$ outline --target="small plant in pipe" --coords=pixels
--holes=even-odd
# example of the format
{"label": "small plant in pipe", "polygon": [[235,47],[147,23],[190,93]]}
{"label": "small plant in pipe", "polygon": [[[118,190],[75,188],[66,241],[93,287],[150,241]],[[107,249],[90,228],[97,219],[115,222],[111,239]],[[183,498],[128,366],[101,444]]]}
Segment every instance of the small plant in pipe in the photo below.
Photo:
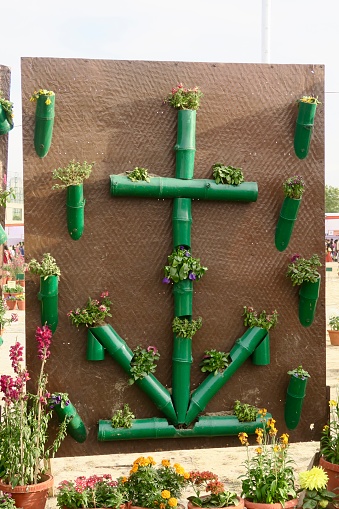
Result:
{"label": "small plant in pipe", "polygon": [[217,163],[212,166],[212,174],[216,184],[238,185],[244,182],[244,178],[243,173],[241,168],[237,168],[232,166],[226,166],[221,163]]}
{"label": "small plant in pipe", "polygon": [[204,471],[202,472],[194,470],[189,473],[189,480],[188,484],[194,491],[195,495],[189,496],[188,499],[192,504],[187,507],[201,507],[205,508],[216,507],[218,508],[238,505],[239,501],[239,498],[236,493],[226,490],[224,484],[219,479],[217,475],[209,471]]}
{"label": "small plant in pipe", "polygon": [[246,403],[242,403],[238,400],[236,400],[234,404],[233,411],[237,418],[239,422],[251,422],[256,421],[257,415],[259,411],[260,410],[256,407]]}
{"label": "small plant in pipe", "polygon": [[[15,193],[13,188],[11,188],[7,189],[7,178],[5,174],[3,177],[3,182],[1,187],[0,188],[0,206],[5,207],[8,202],[9,202],[11,198],[15,199]],[[7,239],[7,234],[1,224],[0,226],[0,245],[5,243]]]}
{"label": "small plant in pipe", "polygon": [[69,393],[65,393],[57,392],[51,394],[48,399],[48,404],[50,409],[54,408],[58,405],[63,409],[70,405],[70,402],[68,394]]}
{"label": "small plant in pipe", "polygon": [[184,246],[180,246],[168,256],[168,264],[164,268],[165,277],[163,279],[163,283],[167,284],[171,282],[171,280],[175,283],[187,279],[194,281],[199,279],[203,276],[207,269],[207,267],[202,266],[200,263],[200,259],[193,257],[188,249]]}
{"label": "small plant in pipe", "polygon": [[293,376],[302,380],[304,380],[310,377],[310,376],[309,372],[303,369],[301,364],[298,367],[294,369],[287,372],[289,375]]}
{"label": "small plant in pipe", "polygon": [[132,422],[134,418],[135,420],[135,416],[130,409],[130,408],[128,404],[124,404],[122,411],[121,409],[115,411],[112,417],[111,422],[113,428],[125,428],[127,429],[132,427]]}
{"label": "small plant in pipe", "polygon": [[182,83],[178,83],[176,87],[172,88],[171,93],[164,99],[164,103],[166,103],[176,109],[183,110],[197,110],[200,106],[200,101],[203,95],[199,88],[197,86],[193,88],[186,88]]}
{"label": "small plant in pipe", "polygon": [[130,363],[131,367],[130,372],[129,384],[132,385],[136,381],[142,379],[150,374],[155,372],[157,367],[157,362],[160,358],[160,354],[155,346],[148,346],[146,349],[138,345],[133,351],[133,356]]}
{"label": "small plant in pipe", "polygon": [[44,101],[47,106],[51,104],[53,100],[50,98],[56,94],[52,91],[44,89],[40,89],[37,91],[33,91],[35,92],[31,95],[30,100],[32,102],[38,101],[41,96],[46,100]]}
{"label": "small plant in pipe", "polygon": [[13,103],[6,99],[5,98],[2,91],[0,91],[0,135],[6,134],[14,127],[13,116],[14,118],[13,111]]}
{"label": "small plant in pipe", "polygon": [[198,316],[197,320],[190,320],[183,318],[175,317],[172,323],[172,329],[177,337],[186,338],[192,338],[195,334],[202,326],[202,318]]}
{"label": "small plant in pipe", "polygon": [[283,190],[285,197],[288,197],[292,199],[300,199],[302,196],[305,190],[305,183],[303,177],[299,175],[295,175],[295,176],[290,177],[284,181],[283,186]]}
{"label": "small plant in pipe", "polygon": [[55,94],[52,90],[40,89],[34,92],[30,98],[30,101],[36,102],[35,122],[34,139],[34,147],[37,154],[40,158],[44,158],[48,153],[51,146],[53,131],[55,112]]}
{"label": "small plant in pipe", "polygon": [[303,493],[302,503],[301,507],[304,509],[323,509],[328,506],[329,503],[334,502],[334,499],[337,495],[333,492],[327,490],[328,476],[324,469],[321,467],[315,466],[310,469],[299,473],[299,482],[300,488],[297,493]]}
{"label": "small plant in pipe", "polygon": [[70,186],[75,186],[83,184],[84,180],[88,179],[91,175],[92,169],[95,163],[88,163],[85,161],[82,163],[72,160],[67,166],[62,168],[54,169],[52,173],[52,178],[61,182],[53,185],[52,189],[62,189],[66,188]]}
{"label": "small plant in pipe", "polygon": [[301,103],[299,102],[311,104],[315,104],[317,105],[322,103],[318,100],[318,97],[310,96],[303,96],[302,98],[297,100],[297,103]]}
{"label": "small plant in pipe", "polygon": [[38,275],[45,280],[50,276],[55,276],[59,279],[61,273],[59,268],[54,257],[52,257],[50,253],[44,253],[41,262],[38,262],[34,257],[28,264],[28,270],[33,274]]}
{"label": "small plant in pipe", "polygon": [[264,310],[260,313],[256,312],[252,307],[244,306],[244,314],[243,312],[244,320],[244,325],[250,327],[258,327],[262,328],[266,330],[270,330],[271,328],[275,327],[278,321],[278,314],[275,309],[270,315]]}
{"label": "small plant in pipe", "polygon": [[317,97],[311,96],[303,96],[302,98],[297,100],[298,108],[298,113],[294,138],[294,148],[296,156],[300,159],[306,158],[309,152],[310,145],[317,105],[320,103]]}
{"label": "small plant in pipe", "polygon": [[104,325],[106,317],[111,317],[110,311],[110,307],[112,304],[111,300],[110,300],[108,291],[101,292],[100,298],[101,300],[89,298],[86,304],[81,308],[79,307],[73,310],[70,310],[67,314],[71,321],[73,325],[77,326],[84,325],[87,327],[94,327]]}
{"label": "small plant in pipe", "polygon": [[305,183],[302,177],[298,175],[290,177],[284,181],[283,186],[284,200],[281,207],[275,233],[275,246],[280,251],[284,251],[287,247],[291,238],[296,220],[297,218],[302,196],[305,190]]}
{"label": "small plant in pipe", "polygon": [[127,173],[127,177],[133,182],[139,181],[143,181],[150,182],[150,178],[148,174],[148,169],[140,167],[135,167],[134,170],[129,171],[125,172]]}
{"label": "small plant in pipe", "polygon": [[73,481],[64,480],[58,485],[57,498],[58,507],[70,509],[84,508],[118,508],[122,506],[123,502],[123,496],[117,481],[113,480],[111,474],[105,474],[100,476],[92,475],[87,478],[83,476],[78,477]]}
{"label": "small plant in pipe", "polygon": [[287,271],[286,276],[290,278],[293,286],[299,286],[306,282],[314,283],[318,281],[320,277],[320,273],[318,272],[318,268],[322,266],[322,265],[317,254],[313,254],[309,259],[301,257],[302,256],[298,254],[294,254],[291,258]]}
{"label": "small plant in pipe", "polygon": [[209,350],[206,350],[203,359],[199,365],[202,372],[207,372],[214,373],[215,376],[220,372],[224,371],[228,367],[229,363],[229,353],[227,353],[213,349]]}

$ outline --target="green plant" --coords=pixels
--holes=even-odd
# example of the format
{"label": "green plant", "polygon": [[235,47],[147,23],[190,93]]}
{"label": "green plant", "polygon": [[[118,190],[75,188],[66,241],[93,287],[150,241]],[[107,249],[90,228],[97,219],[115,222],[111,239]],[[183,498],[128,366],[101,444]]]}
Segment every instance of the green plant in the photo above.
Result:
{"label": "green plant", "polygon": [[[221,507],[234,506],[239,503],[239,499],[236,493],[225,490],[224,483],[220,482],[217,475],[209,471],[191,471],[189,474],[189,486],[191,486],[195,493],[195,495],[187,497],[188,499],[194,506],[207,508],[212,507]],[[205,496],[200,494],[205,491]]]}
{"label": "green plant", "polygon": [[93,327],[103,325],[105,324],[105,317],[113,317],[110,313],[110,306],[113,304],[109,298],[109,294],[106,290],[100,294],[101,302],[96,299],[89,298],[85,306],[81,308],[77,308],[68,312],[67,315],[70,319],[73,325],[77,326],[84,325],[87,327]]}
{"label": "green plant", "polygon": [[137,346],[133,351],[133,356],[130,363],[130,373],[129,384],[132,385],[136,381],[143,378],[151,373],[155,372],[157,366],[156,363],[159,359],[160,355],[156,347],[152,346],[148,346],[147,349]]}
{"label": "green plant", "polygon": [[11,493],[2,493],[2,495],[0,495],[0,509],[17,509],[17,507],[13,498],[12,497]]}
{"label": "green plant", "polygon": [[3,329],[6,325],[10,325],[11,323],[19,321],[18,320],[18,315],[14,313],[12,313],[10,318],[6,318],[5,315],[8,309],[6,303],[6,299],[2,298],[0,300],[0,328]]}
{"label": "green plant", "polygon": [[331,329],[331,330],[338,331],[339,329],[339,316],[334,316],[336,315],[332,316],[331,316],[329,320],[329,325]]}
{"label": "green plant", "polygon": [[10,295],[6,297],[5,296],[6,301],[16,301],[17,299],[16,295]]}
{"label": "green plant", "polygon": [[11,198],[15,199],[16,195],[15,194],[14,188],[10,187],[11,188],[7,189],[7,178],[5,174],[3,177],[3,189],[1,186],[0,191],[0,205],[1,207],[5,207],[7,203],[8,202],[9,202]]}
{"label": "green plant", "polygon": [[25,294],[22,293],[15,296],[16,300],[20,301],[24,301],[25,299]]}
{"label": "green plant", "polygon": [[229,354],[221,351],[217,351],[214,349],[206,350],[203,359],[199,365],[202,372],[213,372],[215,376],[220,372],[224,371],[228,367],[229,363]]}
{"label": "green plant", "polygon": [[65,480],[60,483],[58,487],[57,498],[57,503],[59,507],[67,507],[67,509],[88,508],[95,508],[99,507],[112,508],[119,508],[123,501],[123,496],[118,486],[117,481],[113,481],[110,474],[105,474],[101,476],[93,475],[87,478],[84,476],[77,477],[74,482]]}
{"label": "green plant", "polygon": [[298,286],[305,282],[309,282],[316,283],[320,277],[320,274],[317,269],[322,266],[322,265],[317,254],[313,254],[310,259],[302,258],[299,254],[295,254],[291,257],[291,261],[288,266],[286,276],[290,278],[293,286]]}
{"label": "green plant", "polygon": [[184,279],[196,280],[201,278],[207,270],[207,267],[203,267],[200,263],[200,259],[193,258],[189,250],[182,246],[180,246],[168,256],[168,264],[164,268],[164,272],[165,276],[162,281],[166,284],[170,283],[171,280],[176,283]]}
{"label": "green plant", "polygon": [[303,97],[297,100],[297,102],[309,103],[314,104],[321,104],[321,103],[318,99],[318,97],[310,96],[303,96]]}
{"label": "green plant", "polygon": [[126,172],[129,179],[134,182],[139,181],[143,181],[150,182],[150,178],[148,175],[148,169],[140,167],[135,167],[134,170]]}
{"label": "green plant", "polygon": [[24,256],[19,253],[16,253],[15,257],[11,259],[9,264],[5,266],[7,271],[8,270],[12,276],[12,277],[17,278],[17,274],[22,274],[27,271],[27,265],[25,262]]}
{"label": "green plant", "polygon": [[198,316],[197,320],[190,320],[183,318],[175,317],[172,323],[172,329],[174,333],[175,333],[177,337],[188,338],[192,338],[195,334],[202,326],[202,318]]}
{"label": "green plant", "polygon": [[251,502],[262,503],[281,503],[284,507],[284,503],[291,498],[296,498],[295,482],[293,462],[288,456],[288,441],[289,435],[285,433],[278,438],[277,435],[278,431],[275,426],[276,421],[273,418],[267,419],[267,413],[266,409],[259,410],[262,427],[255,430],[257,436],[256,441],[258,445],[255,450],[255,455],[250,456],[248,437],[247,433],[243,432],[239,433],[238,437],[242,445],[246,446],[247,452],[247,458],[245,462],[246,473],[240,476],[242,484],[242,495]]}
{"label": "green plant", "polygon": [[39,89],[38,91],[34,91],[34,92],[30,98],[30,101],[33,102],[38,100],[40,96],[47,96],[45,103],[47,105],[51,104],[51,100],[50,97],[55,95],[56,94],[52,91],[51,91],[44,89]]}
{"label": "green plant", "polygon": [[95,163],[88,163],[85,161],[82,163],[72,160],[66,167],[62,168],[54,169],[52,173],[52,178],[61,180],[61,184],[56,184],[52,186],[52,189],[63,189],[69,186],[82,184],[84,180],[89,178],[93,167]]}
{"label": "green plant", "polygon": [[198,110],[200,105],[200,101],[203,95],[198,87],[191,88],[185,88],[181,82],[176,87],[172,88],[172,92],[164,99],[164,103],[167,103],[171,106],[176,109],[185,110]]}
{"label": "green plant", "polygon": [[339,464],[339,386],[337,386],[336,395],[336,400],[329,400],[330,414],[329,421],[323,428],[320,443],[320,451],[325,460],[331,463],[335,464]]}
{"label": "green plant", "polygon": [[285,196],[290,198],[293,199],[300,199],[305,189],[305,183],[302,177],[298,175],[288,178],[283,184],[283,191]]}
{"label": "green plant", "polygon": [[300,488],[298,492],[304,491],[304,495],[301,507],[304,509],[323,509],[327,506],[329,502],[333,502],[336,494],[327,490],[326,488],[328,480],[328,476],[324,469],[321,467],[314,466],[309,470],[299,473],[299,480]]}
{"label": "green plant", "polygon": [[251,422],[256,421],[257,416],[259,409],[256,407],[246,403],[242,403],[238,400],[236,400],[234,404],[233,411],[237,418],[239,422]]}
{"label": "green plant", "polygon": [[219,184],[238,185],[244,181],[243,173],[241,168],[236,168],[232,166],[226,166],[221,163],[217,163],[212,166],[212,171],[213,177],[216,183]]}
{"label": "green plant", "polygon": [[276,310],[272,311],[272,314],[268,315],[264,309],[259,315],[252,307],[244,306],[244,314],[243,312],[244,320],[244,325],[251,327],[259,327],[264,329],[269,330],[274,327],[275,327],[278,321],[278,314]]}
{"label": "green plant", "polygon": [[52,393],[48,398],[48,404],[50,409],[53,409],[56,405],[60,405],[62,409],[66,407],[70,404],[68,393],[56,392],[57,393]]}
{"label": "green plant", "polygon": [[299,365],[298,367],[294,369],[287,372],[287,374],[288,374],[297,378],[299,378],[303,380],[310,377],[310,375],[307,371],[302,368],[302,365]]}
{"label": "green plant", "polygon": [[59,278],[61,274],[60,269],[56,263],[56,260],[48,253],[44,253],[42,259],[41,263],[37,261],[34,257],[28,264],[28,270],[33,274],[38,275],[46,280],[50,276],[56,276]]}
{"label": "green plant", "polygon": [[135,417],[136,416],[132,413],[128,404],[124,404],[123,408],[124,409],[115,411],[112,417],[111,422],[113,428],[131,428],[132,426],[132,422]]}
{"label": "green plant", "polygon": [[8,285],[4,285],[3,288],[3,293],[15,294],[16,293],[22,293],[24,289],[23,288],[21,285],[17,285],[13,286],[14,287]]}
{"label": "green plant", "polygon": [[23,348],[18,341],[11,347],[9,355],[14,373],[14,378],[9,375],[1,375],[0,380],[0,389],[3,394],[4,410],[0,427],[0,478],[5,482],[14,486],[21,485],[36,484],[41,480],[41,476],[44,472],[44,463],[50,456],[54,456],[66,434],[67,418],[60,424],[54,441],[50,443],[49,423],[52,416],[52,410],[47,407],[49,393],[47,389],[48,378],[44,371],[47,360],[50,356],[50,349],[52,333],[48,326],[37,327],[35,335],[38,351],[38,357],[41,361],[41,366],[36,385],[36,393],[33,394],[25,390],[25,386],[30,377],[26,368],[22,366],[23,358]]}
{"label": "green plant", "polygon": [[3,110],[5,113],[7,119],[10,124],[13,125],[13,116],[14,118],[13,109],[13,103],[8,100],[4,98],[4,95],[2,91],[0,89],[0,106],[1,104]]}

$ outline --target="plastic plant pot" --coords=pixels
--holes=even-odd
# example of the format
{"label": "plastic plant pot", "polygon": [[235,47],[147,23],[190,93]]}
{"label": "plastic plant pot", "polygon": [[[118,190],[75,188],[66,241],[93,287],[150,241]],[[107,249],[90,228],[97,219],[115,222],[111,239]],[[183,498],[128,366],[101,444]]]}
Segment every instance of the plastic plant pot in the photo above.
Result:
{"label": "plastic plant pot", "polygon": [[298,425],[300,420],[303,403],[306,393],[306,387],[308,379],[306,376],[304,379],[291,375],[289,383],[287,390],[284,415],[285,421],[287,428],[291,430],[295,429]]}
{"label": "plastic plant pot", "polygon": [[313,323],[316,311],[316,307],[319,295],[321,278],[319,278],[315,283],[309,282],[304,282],[301,286],[299,292],[299,320],[301,324],[305,327],[309,327]]}
{"label": "plastic plant pot", "polygon": [[83,194],[83,183],[78,185],[72,185],[67,187],[67,219],[68,231],[72,239],[76,240],[80,239],[83,233],[84,229],[84,210],[85,202]]}
{"label": "plastic plant pot", "polygon": [[317,103],[308,103],[300,101],[298,104],[298,114],[295,132],[294,141],[294,147],[295,153],[299,159],[303,159],[307,157],[309,151],[311,139],[314,123],[314,119],[316,111]]}
{"label": "plastic plant pot", "polygon": [[[55,112],[55,95],[40,95],[37,101],[35,119],[34,146],[37,154],[40,158],[44,158],[47,155],[51,145],[53,131]],[[51,104],[45,104],[48,99]]]}
{"label": "plastic plant pot", "polygon": [[0,135],[2,135],[6,134],[11,130],[13,129],[14,125],[13,123],[9,122],[6,113],[3,108],[1,104],[0,105]]}
{"label": "plastic plant pot", "polygon": [[93,334],[92,331],[93,328],[89,328],[87,332],[87,338],[86,359],[89,361],[101,361],[105,359],[105,350],[101,343],[99,342]]}
{"label": "plastic plant pot", "polygon": [[172,362],[172,398],[178,419],[178,424],[183,424],[185,421],[186,413],[188,408],[190,396],[190,381],[191,365],[193,361],[192,354],[192,338],[185,338],[174,336]]}
{"label": "plastic plant pot", "polygon": [[4,244],[5,243],[7,239],[7,235],[4,229],[0,223],[0,245]]}
{"label": "plastic plant pot", "polygon": [[65,418],[69,419],[67,426],[67,433],[74,438],[77,442],[82,443],[86,440],[87,436],[87,432],[85,426],[78,413],[76,409],[70,401],[67,406],[63,406],[63,407],[59,404],[54,406],[54,410],[58,417],[61,422],[65,420]]}
{"label": "plastic plant pot", "polygon": [[192,316],[192,310],[193,288],[193,281],[189,279],[186,279],[173,284],[174,309],[174,313],[175,317],[179,317]]}
{"label": "plastic plant pot", "polygon": [[276,228],[275,237],[275,244],[276,248],[280,251],[284,251],[288,246],[293,230],[295,222],[297,218],[299,207],[300,207],[301,199],[294,199],[289,197],[285,197],[284,201],[281,208],[280,214]]}
{"label": "plastic plant pot", "polygon": [[261,366],[269,365],[270,363],[270,343],[269,334],[267,331],[267,333],[263,340],[259,344],[254,351],[251,357],[252,362],[254,365]]}
{"label": "plastic plant pot", "polygon": [[54,334],[58,324],[58,277],[54,275],[50,275],[45,280],[43,276],[40,277],[40,291],[38,294],[38,298],[41,302],[41,321],[42,325],[47,324],[51,329]]}
{"label": "plastic plant pot", "polygon": [[174,199],[173,208],[172,218],[173,236],[173,243],[174,249],[181,245],[189,247],[191,244],[191,227],[192,223],[191,204],[191,198],[178,198]]}
{"label": "plastic plant pot", "polygon": [[195,145],[196,119],[196,110],[178,110],[177,135],[177,142],[174,148],[176,151],[176,178],[183,179],[192,179],[194,172],[194,161],[196,148]]}

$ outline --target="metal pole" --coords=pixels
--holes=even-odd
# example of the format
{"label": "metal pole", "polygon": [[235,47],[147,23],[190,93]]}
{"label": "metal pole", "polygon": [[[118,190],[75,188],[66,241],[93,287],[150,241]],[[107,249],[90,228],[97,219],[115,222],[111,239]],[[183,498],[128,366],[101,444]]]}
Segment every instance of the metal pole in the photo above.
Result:
{"label": "metal pole", "polygon": [[262,0],[262,63],[270,63],[270,28],[271,6],[271,0]]}

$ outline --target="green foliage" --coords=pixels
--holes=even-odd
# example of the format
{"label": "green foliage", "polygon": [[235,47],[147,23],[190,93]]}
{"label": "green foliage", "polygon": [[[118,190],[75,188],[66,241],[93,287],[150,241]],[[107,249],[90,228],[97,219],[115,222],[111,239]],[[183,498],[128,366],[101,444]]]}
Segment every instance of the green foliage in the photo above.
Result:
{"label": "green foliage", "polygon": [[288,375],[294,376],[303,380],[310,377],[310,375],[307,371],[302,368],[302,365],[299,365],[298,367],[292,370],[287,372]]}
{"label": "green foliage", "polygon": [[62,168],[54,169],[52,173],[52,179],[58,179],[63,183],[53,185],[52,189],[63,189],[69,186],[74,185],[78,185],[82,184],[84,180],[89,178],[93,167],[95,163],[88,163],[85,161],[82,163],[72,160],[66,167]]}
{"label": "green foliage", "polygon": [[197,320],[190,320],[183,318],[175,317],[172,323],[172,329],[174,333],[175,333],[177,337],[188,338],[192,338],[195,334],[202,326],[202,318],[198,316]]}
{"label": "green foliage", "polygon": [[326,461],[335,464],[339,464],[339,385],[337,388],[336,400],[329,400],[330,414],[330,418],[328,423],[323,427],[322,434],[320,442],[320,451]]}
{"label": "green foliage", "polygon": [[156,347],[152,346],[148,346],[146,350],[140,346],[137,346],[133,351],[133,356],[130,363],[131,367],[130,372],[131,377],[129,380],[129,384],[132,385],[136,381],[143,378],[151,373],[154,373],[157,367],[156,362],[159,360],[160,356]]}
{"label": "green foliage", "polygon": [[302,177],[298,175],[288,178],[283,184],[283,189],[285,196],[294,199],[300,199],[305,189],[305,183]]}
{"label": "green foliage", "polygon": [[67,315],[70,319],[73,325],[77,327],[81,325],[85,325],[87,327],[93,327],[105,324],[106,317],[111,317],[110,311],[110,307],[112,303],[109,297],[109,293],[105,291],[100,294],[101,301],[95,299],[89,298],[85,306],[81,308],[77,308],[68,312]]}
{"label": "green foliage", "polygon": [[221,351],[217,351],[214,349],[206,350],[203,359],[199,365],[202,372],[210,372],[216,375],[220,372],[224,371],[228,367],[229,363],[229,354]]}
{"label": "green foliage", "polygon": [[338,331],[339,329],[339,316],[331,316],[329,320],[329,325],[331,329],[331,330]]}
{"label": "green foliage", "polygon": [[335,212],[339,212],[339,188],[338,188],[331,186],[326,185],[325,188],[325,212],[328,213]]}
{"label": "green foliage", "polygon": [[251,307],[244,306],[244,314],[243,312],[244,320],[244,325],[251,327],[259,327],[264,329],[269,330],[274,327],[275,327],[278,321],[278,314],[276,310],[272,311],[271,315],[267,314],[265,310],[264,310],[259,314]]}
{"label": "green foliage", "polygon": [[150,178],[148,175],[148,169],[140,167],[135,167],[134,170],[127,172],[127,176],[130,180],[134,182],[139,181],[143,181],[150,182]]}
{"label": "green foliage", "polygon": [[13,498],[12,497],[11,493],[7,493],[3,492],[0,496],[0,509],[17,509],[17,507]]}
{"label": "green foliage", "polygon": [[173,88],[171,93],[164,99],[164,102],[167,103],[176,109],[185,110],[198,110],[200,105],[200,101],[203,95],[199,88],[195,87],[192,89],[184,87],[182,83],[180,83],[175,87]]}
{"label": "green foliage", "polygon": [[24,289],[21,285],[16,285],[13,287],[12,287],[8,285],[4,285],[2,291],[3,289],[3,293],[15,294],[16,293],[21,293],[25,290]]}
{"label": "green foliage", "polygon": [[334,498],[337,496],[334,492],[327,491],[328,475],[326,471],[322,467],[314,466],[309,470],[299,473],[299,480],[300,488],[297,493],[303,492],[302,505],[300,506],[304,509],[324,509],[330,502],[334,502]]}
{"label": "green foliage", "polygon": [[40,96],[47,96],[45,103],[47,105],[51,104],[51,102],[50,97],[55,95],[56,94],[52,91],[44,89],[39,89],[38,91],[34,91],[34,92],[30,98],[30,101],[33,102],[38,100]]}
{"label": "green foliage", "polygon": [[318,97],[310,96],[303,96],[302,98],[297,101],[297,102],[301,102],[313,104],[321,104],[321,103],[318,99]]}
{"label": "green foliage", "polygon": [[110,474],[105,474],[101,476],[93,475],[88,478],[81,476],[72,481],[63,480],[58,486],[57,501],[59,507],[67,507],[67,509],[88,508],[94,508],[101,507],[118,509],[123,502],[123,495],[117,484],[112,478]]}
{"label": "green foliage", "polygon": [[6,299],[2,298],[0,298],[0,328],[4,329],[3,328],[7,325],[9,325],[13,322],[15,322],[19,319],[15,313],[12,313],[10,318],[6,318],[5,315],[8,309],[6,303]]}
{"label": "green foliage", "polygon": [[246,403],[242,403],[238,400],[236,400],[233,409],[233,411],[237,418],[239,422],[251,422],[256,421],[257,416],[259,409],[256,407]]}
{"label": "green foliage", "polygon": [[236,168],[232,166],[226,166],[221,163],[217,163],[212,166],[213,177],[215,180],[216,184],[238,185],[244,181],[243,173],[241,168]]}
{"label": "green foliage", "polygon": [[286,277],[290,278],[293,286],[298,286],[305,282],[309,282],[316,283],[320,277],[320,275],[317,269],[318,267],[322,266],[322,265],[317,254],[313,254],[310,259],[302,258],[300,255],[296,254],[292,256],[290,264],[288,266]]}
{"label": "green foliage", "polygon": [[115,411],[112,417],[111,422],[113,428],[125,428],[127,429],[132,427],[132,422],[135,417],[136,416],[132,413],[128,404],[124,404],[123,408],[124,409]]}
{"label": "green foliage", "polygon": [[28,264],[28,270],[33,274],[43,277],[45,281],[49,276],[56,276],[59,278],[61,274],[60,269],[56,263],[56,259],[49,254],[51,253],[44,253],[41,263],[37,261],[34,257]]}
{"label": "green foliage", "polygon": [[12,125],[13,125],[13,116],[14,118],[13,109],[13,103],[8,100],[5,99],[2,91],[0,89],[0,104],[2,107],[3,111],[4,111],[8,122]]}
{"label": "green foliage", "polygon": [[[207,508],[212,507],[225,507],[238,505],[239,499],[236,493],[225,490],[224,483],[220,482],[217,475],[209,471],[205,471],[201,472],[197,471],[190,471],[189,484],[195,492],[195,496],[189,496],[188,499],[194,506]],[[203,496],[202,492],[206,492]]]}
{"label": "green foliage", "polygon": [[170,283],[171,280],[176,283],[186,279],[194,280],[199,279],[203,276],[207,269],[200,264],[200,259],[192,257],[190,251],[183,246],[180,246],[168,256],[168,264],[164,268],[164,273],[165,277],[163,280],[164,283]]}

